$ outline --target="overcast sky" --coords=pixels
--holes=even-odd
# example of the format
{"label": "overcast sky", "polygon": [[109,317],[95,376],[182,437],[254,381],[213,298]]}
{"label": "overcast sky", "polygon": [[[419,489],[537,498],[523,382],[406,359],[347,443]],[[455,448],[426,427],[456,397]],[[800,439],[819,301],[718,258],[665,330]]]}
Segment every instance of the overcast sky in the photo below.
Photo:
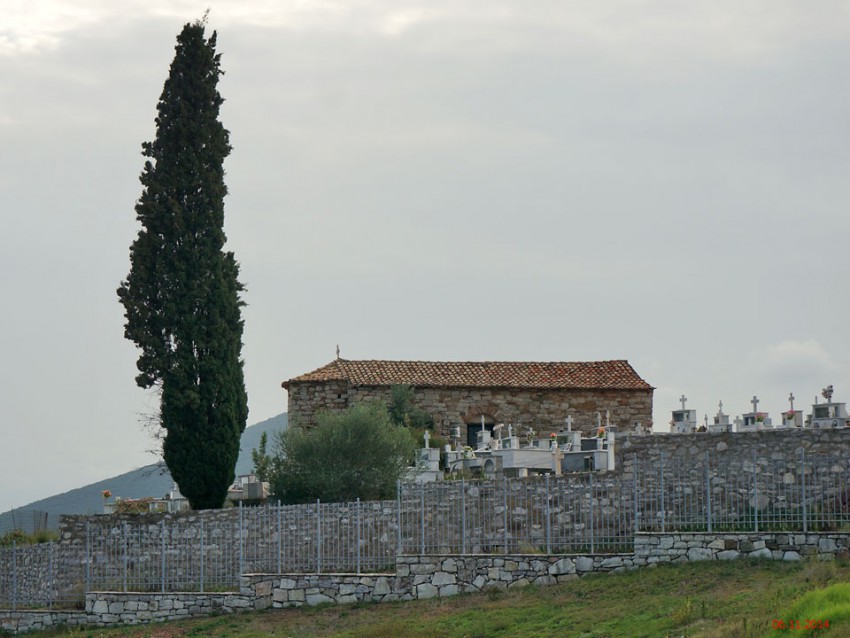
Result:
{"label": "overcast sky", "polygon": [[210,7],[209,29],[217,29],[224,76],[222,119],[234,145],[227,167],[226,230],[246,286],[244,355],[251,424],[286,411],[282,381],[331,361],[338,343],[345,358],[448,360],[627,360],[655,387],[655,427],[664,430],[682,392],[701,416],[715,413],[719,399],[733,416],[748,411],[753,393],[776,420],[792,390],[806,410],[820,389],[832,382],[838,400],[850,400],[848,259],[850,2],[765,0],[655,1],[346,0],[216,1],[0,0],[0,389],[1,395],[0,511],[152,462],[153,442],[140,423],[157,405],[134,385],[136,350],[123,337],[123,313],[114,291],[129,269],[128,249],[138,230],[133,207],[140,193],[141,142],[154,139],[156,106],[180,29]]}

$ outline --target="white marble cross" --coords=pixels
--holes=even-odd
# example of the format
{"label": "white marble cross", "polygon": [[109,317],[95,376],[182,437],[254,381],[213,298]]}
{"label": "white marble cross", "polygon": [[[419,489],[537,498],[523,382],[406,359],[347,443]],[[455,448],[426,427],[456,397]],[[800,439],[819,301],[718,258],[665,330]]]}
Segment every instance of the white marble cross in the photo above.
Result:
{"label": "white marble cross", "polygon": [[753,406],[753,412],[757,412],[757,407],[759,403],[759,399],[754,395],[752,400],[751,402]]}
{"label": "white marble cross", "polygon": [[607,429],[610,425],[610,411],[608,410],[606,410],[606,427]]}
{"label": "white marble cross", "polygon": [[424,435],[424,440],[425,446],[424,446],[426,449],[429,448],[430,434],[428,430],[425,430]]}
{"label": "white marble cross", "polygon": [[718,414],[723,414],[723,404],[722,400],[720,401],[719,402],[719,410]]}
{"label": "white marble cross", "polygon": [[680,399],[679,399],[682,405],[682,410],[683,410],[687,409],[685,408],[687,399],[683,393]]}
{"label": "white marble cross", "polygon": [[792,392],[789,394],[790,410],[793,411],[794,409],[794,402],[795,398]]}
{"label": "white marble cross", "polygon": [[568,415],[565,420],[567,428],[567,431],[571,431],[572,423],[572,416]]}
{"label": "white marble cross", "polygon": [[597,412],[597,428],[598,430],[601,426],[601,413],[599,412]]}

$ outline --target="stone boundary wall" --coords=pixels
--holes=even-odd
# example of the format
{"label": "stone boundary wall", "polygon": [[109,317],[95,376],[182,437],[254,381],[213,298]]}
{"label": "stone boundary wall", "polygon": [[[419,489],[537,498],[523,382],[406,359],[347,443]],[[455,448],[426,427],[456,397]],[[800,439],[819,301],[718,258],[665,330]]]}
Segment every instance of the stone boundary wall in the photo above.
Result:
{"label": "stone boundary wall", "polygon": [[206,616],[216,613],[228,613],[255,608],[252,597],[239,592],[191,593],[134,593],[112,592],[92,592],[86,596],[86,611],[90,625],[101,626],[171,621]]}
{"label": "stone boundary wall", "polygon": [[106,626],[139,624],[170,621],[207,616],[217,613],[231,613],[255,608],[254,601],[250,596],[237,592],[192,593],[91,592],[86,595],[86,611],[59,611],[25,610],[16,611],[0,610],[0,629],[15,634],[63,625],[107,627]]}
{"label": "stone boundary wall", "polygon": [[611,555],[547,555],[543,554],[399,556],[394,574],[248,574],[241,576],[240,592],[192,593],[146,593],[94,592],[86,593],[86,612],[56,611],[0,611],[0,628],[13,634],[64,624],[104,626],[170,621],[221,613],[327,604],[348,604],[358,602],[384,602],[444,597],[493,589],[505,590],[528,585],[546,586],[564,582],[592,573],[614,573],[655,566],[660,563],[709,560],[764,559],[798,561],[806,558],[826,561],[850,556],[850,532],[824,533],[766,532],[762,533],[641,533],[636,536],[634,553]]}
{"label": "stone boundary wall", "polygon": [[696,533],[640,534],[635,537],[634,560],[647,565],[665,562],[680,562],[706,560],[765,559],[798,561],[808,557],[824,561],[833,560],[837,557],[850,557],[850,532],[838,533],[817,533],[773,532],[769,533],[740,533],[718,534]]}
{"label": "stone boundary wall", "polygon": [[0,631],[8,632],[14,635],[31,631],[50,629],[59,625],[77,626],[89,624],[88,615],[82,611],[64,611],[22,610],[18,611],[0,610]]}
{"label": "stone boundary wall", "polygon": [[395,575],[379,574],[352,575],[348,574],[246,575],[243,581],[243,591],[248,590],[252,592],[257,609],[308,606],[322,604],[343,604],[359,602],[383,602],[425,599],[477,592],[489,589],[505,589],[530,585],[551,585],[594,572],[616,572],[637,568],[632,555],[561,556],[532,554],[492,556],[487,555],[415,556],[400,556]]}
{"label": "stone boundary wall", "polygon": [[751,464],[755,455],[758,463],[767,464],[781,453],[781,458],[794,462],[804,454],[808,456],[830,456],[845,459],[850,455],[850,428],[830,429],[800,429],[779,429],[733,433],[656,434],[640,435],[622,432],[617,434],[616,455],[617,472],[626,476],[632,476],[635,458],[642,464],[657,466],[662,453],[666,459],[678,459],[694,465],[702,464],[708,456],[714,458],[723,456],[724,462],[743,468],[744,464]]}

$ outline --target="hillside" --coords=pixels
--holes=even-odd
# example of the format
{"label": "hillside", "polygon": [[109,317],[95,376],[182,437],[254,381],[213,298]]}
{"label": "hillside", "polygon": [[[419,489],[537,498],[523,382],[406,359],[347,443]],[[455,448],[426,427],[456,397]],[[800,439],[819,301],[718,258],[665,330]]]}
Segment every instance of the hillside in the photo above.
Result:
{"label": "hillside", "polygon": [[[75,635],[96,638],[174,638],[196,636],[211,638],[256,638],[260,636],[298,636],[302,638],[540,638],[561,637],[590,638],[766,638],[821,635],[837,638],[850,638],[850,601],[845,584],[850,578],[850,566],[846,561],[822,562],[747,561],[743,560],[669,564],[625,573],[587,576],[548,587],[528,586],[443,598],[406,602],[301,608],[229,615],[148,626],[128,626],[110,629],[86,627],[32,634],[33,638],[42,636]],[[805,631],[805,624],[815,620],[829,629]]]}
{"label": "hillside", "polygon": [[[98,513],[102,511],[103,504],[102,491],[108,489],[113,495],[128,498],[139,498],[149,496],[162,496],[171,489],[173,482],[164,465],[152,464],[56,495],[30,503],[22,507],[0,514],[0,533],[18,526],[30,531],[33,524],[33,511],[48,512],[48,527],[55,528],[58,524],[59,514],[77,514]],[[241,450],[236,467],[236,475],[248,473],[253,467],[250,454],[252,449],[256,448],[263,432],[271,433],[287,427],[287,415],[284,413],[246,428],[240,443]]]}

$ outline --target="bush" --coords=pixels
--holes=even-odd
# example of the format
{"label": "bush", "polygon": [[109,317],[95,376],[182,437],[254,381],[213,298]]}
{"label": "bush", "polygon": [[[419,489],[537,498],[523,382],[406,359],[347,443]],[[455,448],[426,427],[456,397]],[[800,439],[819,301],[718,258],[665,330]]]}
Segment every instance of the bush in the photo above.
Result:
{"label": "bush", "polygon": [[52,530],[45,529],[36,531],[31,535],[19,529],[15,529],[1,536],[0,537],[0,547],[11,547],[13,543],[18,546],[52,542],[58,540],[58,535]]}
{"label": "bush", "polygon": [[390,390],[391,394],[388,409],[390,419],[395,425],[410,427],[421,430],[434,429],[434,423],[431,415],[413,405],[414,395],[414,387],[407,385],[393,385]]}
{"label": "bush", "polygon": [[353,406],[341,413],[322,413],[317,416],[317,425],[312,428],[295,427],[277,434],[277,444],[271,471],[271,486],[273,495],[285,503],[304,503],[320,499],[326,502],[387,499],[395,495],[397,481],[407,473],[413,460],[416,444],[409,430],[392,424],[386,406],[376,403],[364,403]]}

